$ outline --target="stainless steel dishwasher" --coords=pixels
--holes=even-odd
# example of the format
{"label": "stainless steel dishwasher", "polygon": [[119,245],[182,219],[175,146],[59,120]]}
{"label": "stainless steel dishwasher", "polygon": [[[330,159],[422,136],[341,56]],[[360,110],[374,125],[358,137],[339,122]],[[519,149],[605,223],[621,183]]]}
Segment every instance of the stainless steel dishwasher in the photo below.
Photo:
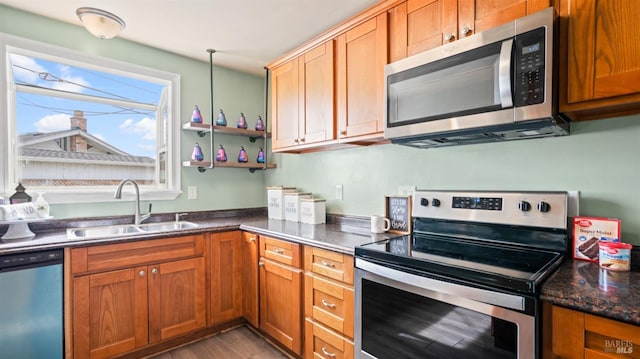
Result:
{"label": "stainless steel dishwasher", "polygon": [[46,359],[63,357],[63,264],[63,249],[13,254],[0,256],[0,358]]}

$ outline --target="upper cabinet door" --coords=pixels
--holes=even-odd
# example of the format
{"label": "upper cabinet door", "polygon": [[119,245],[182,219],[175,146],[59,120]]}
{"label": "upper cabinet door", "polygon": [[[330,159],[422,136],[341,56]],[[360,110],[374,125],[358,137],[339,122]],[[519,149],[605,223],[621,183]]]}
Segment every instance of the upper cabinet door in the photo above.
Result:
{"label": "upper cabinet door", "polygon": [[635,24],[640,18],[640,7],[637,0],[573,0],[563,1],[568,21],[568,28],[566,32],[568,39],[568,60],[567,100],[569,104],[587,100],[608,98],[640,92],[640,33],[635,28]]}
{"label": "upper cabinet door", "polygon": [[384,108],[384,67],[387,63],[388,56],[387,33],[387,13],[386,12],[365,22],[338,36],[337,40],[337,97],[338,139],[344,140],[358,136],[373,135],[379,136],[384,130],[383,114]]}
{"label": "upper cabinet door", "polygon": [[294,59],[272,70],[272,83],[271,88],[273,119],[272,128],[273,137],[272,144],[274,150],[298,144],[299,132],[298,128],[299,110],[299,85],[298,58]]}
{"label": "upper cabinet door", "polygon": [[298,144],[309,144],[335,139],[334,122],[334,41],[331,40],[300,56],[299,61],[299,73],[300,99],[299,108],[300,112],[299,119],[300,136]]}

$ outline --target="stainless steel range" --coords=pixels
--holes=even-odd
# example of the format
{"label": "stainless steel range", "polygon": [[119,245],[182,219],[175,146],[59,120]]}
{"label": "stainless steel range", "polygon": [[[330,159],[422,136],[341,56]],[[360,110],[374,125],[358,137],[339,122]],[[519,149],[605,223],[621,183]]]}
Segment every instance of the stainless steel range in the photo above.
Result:
{"label": "stainless steel range", "polygon": [[568,246],[568,216],[576,214],[570,212],[568,192],[485,192],[417,191],[413,199],[413,234],[364,245],[355,250],[356,284],[356,323],[355,334],[356,358],[540,358],[541,307],[539,296],[541,284],[564,260]]}

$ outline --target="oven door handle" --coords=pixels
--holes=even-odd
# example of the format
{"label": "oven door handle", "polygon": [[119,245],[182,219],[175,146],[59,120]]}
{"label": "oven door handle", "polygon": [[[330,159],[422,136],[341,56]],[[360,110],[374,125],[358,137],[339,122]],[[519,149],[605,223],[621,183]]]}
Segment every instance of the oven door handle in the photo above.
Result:
{"label": "oven door handle", "polygon": [[359,258],[355,258],[355,267],[370,273],[399,282],[433,291],[469,299],[484,303],[490,304],[521,311],[525,311],[525,298],[519,296],[493,291],[452,283],[442,281],[405,272],[380,265]]}

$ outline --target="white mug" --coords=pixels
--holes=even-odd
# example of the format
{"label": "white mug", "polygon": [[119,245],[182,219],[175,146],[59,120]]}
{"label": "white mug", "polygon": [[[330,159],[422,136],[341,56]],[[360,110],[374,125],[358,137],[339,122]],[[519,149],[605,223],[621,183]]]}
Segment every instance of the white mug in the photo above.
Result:
{"label": "white mug", "polygon": [[381,216],[373,215],[375,216],[371,216],[371,232],[374,233],[384,233],[384,232],[389,230],[391,225],[389,219]]}

